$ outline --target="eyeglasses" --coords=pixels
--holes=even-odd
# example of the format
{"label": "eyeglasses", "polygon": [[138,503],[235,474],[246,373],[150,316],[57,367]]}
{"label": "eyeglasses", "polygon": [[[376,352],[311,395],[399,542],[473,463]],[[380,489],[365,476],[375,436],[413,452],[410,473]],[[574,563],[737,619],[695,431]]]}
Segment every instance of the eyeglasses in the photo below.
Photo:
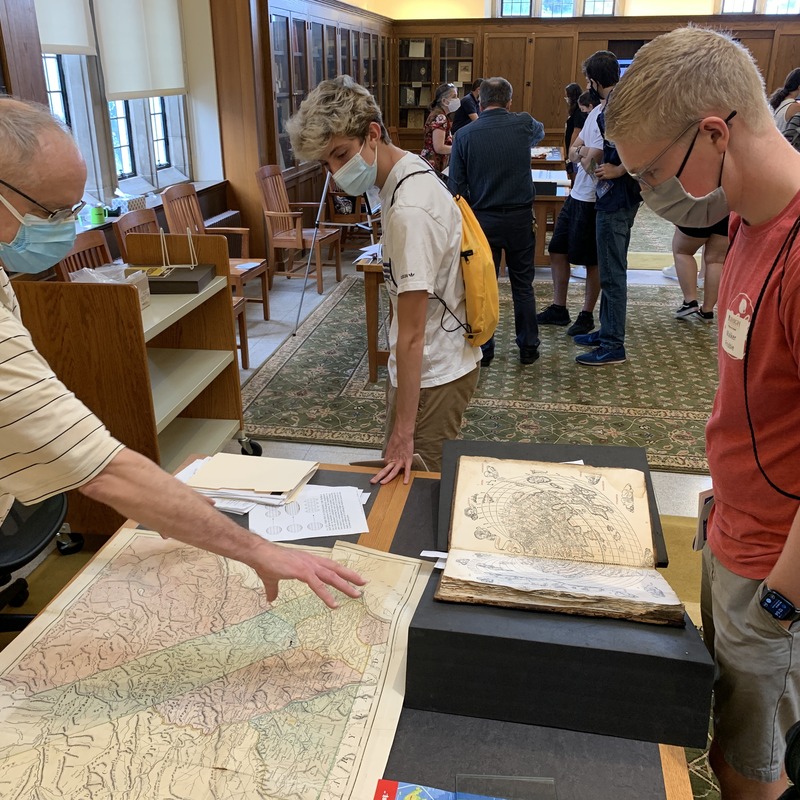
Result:
{"label": "eyeglasses", "polygon": [[76,219],[81,210],[86,206],[86,202],[82,201],[72,207],[53,210],[49,209],[31,197],[4,180],[0,179],[0,184],[11,190],[20,196],[32,203],[40,209],[47,213],[47,219],[52,221],[59,222],[67,221]]}
{"label": "eyeglasses", "polygon": [[[682,139],[691,128],[700,123],[703,119],[699,119],[692,122],[645,166],[638,172],[630,172],[629,175],[637,181],[640,185],[649,190],[654,188],[643,176],[652,170],[653,166],[676,144]],[[680,176],[692,152],[700,131],[698,128],[685,155],[677,172],[675,178]],[[734,110],[724,119],[726,126],[737,112]]]}

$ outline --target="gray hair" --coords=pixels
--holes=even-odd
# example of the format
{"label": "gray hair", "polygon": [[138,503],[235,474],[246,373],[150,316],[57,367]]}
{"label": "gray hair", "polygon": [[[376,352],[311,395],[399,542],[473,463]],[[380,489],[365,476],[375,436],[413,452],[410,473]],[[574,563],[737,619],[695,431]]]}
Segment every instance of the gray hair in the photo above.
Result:
{"label": "gray hair", "polygon": [[493,77],[484,80],[480,86],[479,96],[481,107],[486,108],[490,106],[506,107],[512,99],[513,90],[512,85],[504,77]]}
{"label": "gray hair", "polygon": [[74,142],[68,129],[63,123],[54,116],[46,106],[29,101],[16,99],[9,96],[0,96],[0,165],[4,178],[9,177],[11,182],[27,171],[40,152],[42,137],[48,134],[64,135]]}
{"label": "gray hair", "polygon": [[298,112],[288,120],[286,126],[294,153],[300,160],[316,160],[321,158],[333,137],[357,138],[363,141],[367,135],[370,123],[376,122],[381,126],[382,140],[388,145],[391,141],[384,125],[380,108],[368,90],[354,81],[350,76],[342,75],[334,79],[321,82],[303,101]]}

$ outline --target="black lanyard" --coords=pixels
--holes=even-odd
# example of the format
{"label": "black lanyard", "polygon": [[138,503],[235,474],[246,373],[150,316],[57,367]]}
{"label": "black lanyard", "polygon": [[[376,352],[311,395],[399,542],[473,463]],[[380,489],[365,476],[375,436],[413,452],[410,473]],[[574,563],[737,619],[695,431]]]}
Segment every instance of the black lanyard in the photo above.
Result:
{"label": "black lanyard", "polygon": [[788,260],[789,254],[800,229],[800,216],[794,222],[779,251],[762,286],[754,308],[747,334],[745,346],[743,369],[743,380],[745,408],[754,457],[759,470],[766,481],[776,492],[790,499],[800,500],[800,496],[787,491],[779,487],[767,474],[758,455],[755,430],[753,425],[748,396],[748,368],[752,339],[758,312],[760,308],[770,280],[783,255],[784,270]]}

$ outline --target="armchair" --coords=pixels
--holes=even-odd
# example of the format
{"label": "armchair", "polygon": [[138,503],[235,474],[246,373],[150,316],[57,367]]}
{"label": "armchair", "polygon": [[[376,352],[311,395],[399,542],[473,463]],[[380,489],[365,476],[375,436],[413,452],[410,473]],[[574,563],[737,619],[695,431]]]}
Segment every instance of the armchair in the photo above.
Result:
{"label": "armchair", "polygon": [[[268,278],[266,262],[259,258],[248,259],[249,249],[249,228],[213,227],[213,234],[234,234],[241,237],[241,258],[229,258],[230,282],[235,293],[244,297],[244,286],[252,280],[259,279],[261,283],[261,299],[246,297],[247,301],[263,303],[263,319],[269,320]],[[184,234],[189,230],[195,235],[205,235],[207,232],[195,189],[190,183],[173,185],[164,190],[161,195],[169,232],[175,234]]]}
{"label": "armchair", "polygon": [[[302,264],[294,265],[295,254],[313,246],[316,282],[318,294],[323,292],[322,265],[334,265],[337,282],[341,280],[341,235],[340,230],[322,227],[315,232],[315,228],[303,228],[303,207],[318,208],[318,203],[290,203],[280,167],[276,165],[265,165],[257,170],[256,175],[262,198],[262,204],[266,225],[269,252],[270,276],[283,275],[288,278],[297,277],[302,274]],[[282,269],[278,269],[277,250],[286,251],[286,262]],[[320,251],[323,245],[328,245],[328,259],[324,262]]]}
{"label": "armchair", "polygon": [[55,271],[58,281],[69,282],[71,273],[84,268],[96,268],[100,266],[111,264],[113,260],[104,233],[100,230],[89,230],[78,234],[72,249],[62,260],[55,265]]}

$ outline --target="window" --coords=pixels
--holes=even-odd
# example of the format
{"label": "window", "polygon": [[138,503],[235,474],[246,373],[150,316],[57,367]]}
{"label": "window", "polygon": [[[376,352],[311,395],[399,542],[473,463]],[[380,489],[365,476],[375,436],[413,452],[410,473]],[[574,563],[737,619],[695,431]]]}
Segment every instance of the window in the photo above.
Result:
{"label": "window", "polygon": [[800,0],[766,0],[764,9],[764,13],[769,14],[800,14]]}
{"label": "window", "polygon": [[502,0],[501,11],[501,16],[532,16],[531,0]]}
{"label": "window", "polygon": [[115,164],[118,178],[123,179],[133,177],[136,173],[132,144],[132,135],[128,101],[110,101],[108,104]]}
{"label": "window", "polygon": [[[180,95],[130,100],[106,101],[97,57],[70,54],[57,57],[62,71],[65,108],[69,113],[71,129],[87,165],[87,181],[84,199],[91,203],[111,202],[117,188],[128,194],[146,194],[159,191],[169,185],[190,180],[191,176],[184,98]],[[51,107],[56,101],[51,99]]]}
{"label": "window", "polygon": [[584,15],[614,15],[614,0],[584,0]]}
{"label": "window", "polygon": [[149,98],[149,109],[155,164],[158,170],[171,166],[169,154],[169,142],[167,132],[167,120],[165,102],[163,97]]}
{"label": "window", "polygon": [[545,17],[569,17],[574,16],[574,0],[541,0],[541,7],[540,16]]}
{"label": "window", "polygon": [[60,55],[50,54],[43,54],[43,63],[49,107],[52,113],[66,125],[70,125],[69,103],[68,104]]}
{"label": "window", "polygon": [[[553,18],[570,17],[586,15],[597,16],[604,15],[611,16],[615,14],[616,8],[616,0],[497,0],[497,7],[501,17],[520,17],[529,16],[547,18]],[[800,2],[800,0],[787,0],[791,2]]]}
{"label": "window", "polygon": [[722,13],[753,13],[755,10],[755,0],[723,0],[721,9]]}

